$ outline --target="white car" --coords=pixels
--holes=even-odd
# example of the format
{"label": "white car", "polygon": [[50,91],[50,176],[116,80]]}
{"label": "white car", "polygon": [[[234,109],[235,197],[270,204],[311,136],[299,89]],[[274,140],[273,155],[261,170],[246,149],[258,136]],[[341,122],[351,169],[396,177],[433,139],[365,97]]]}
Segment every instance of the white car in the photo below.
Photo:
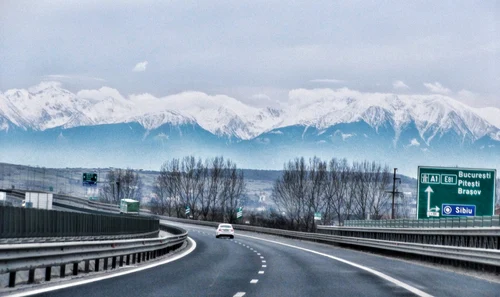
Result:
{"label": "white car", "polygon": [[227,236],[231,238],[234,238],[234,230],[232,225],[230,224],[219,224],[216,231],[216,238],[218,238],[221,236]]}

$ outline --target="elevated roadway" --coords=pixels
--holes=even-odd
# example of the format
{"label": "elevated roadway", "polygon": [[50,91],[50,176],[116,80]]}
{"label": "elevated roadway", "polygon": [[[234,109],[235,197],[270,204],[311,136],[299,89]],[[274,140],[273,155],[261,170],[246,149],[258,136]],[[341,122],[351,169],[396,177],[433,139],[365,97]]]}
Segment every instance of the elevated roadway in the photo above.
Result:
{"label": "elevated roadway", "polygon": [[442,269],[366,253],[334,247],[328,245],[248,232],[238,231],[234,239],[215,239],[215,228],[184,224],[177,224],[188,230],[190,236],[196,243],[196,247],[190,254],[169,263],[129,274],[39,294],[38,296],[183,296],[373,296],[444,296],[457,297],[500,296],[500,280],[487,280]]}

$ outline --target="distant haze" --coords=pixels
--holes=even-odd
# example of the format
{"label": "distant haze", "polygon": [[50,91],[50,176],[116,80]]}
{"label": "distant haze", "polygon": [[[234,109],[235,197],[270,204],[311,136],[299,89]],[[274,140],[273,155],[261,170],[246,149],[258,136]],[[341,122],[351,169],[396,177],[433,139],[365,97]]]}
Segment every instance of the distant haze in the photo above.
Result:
{"label": "distant haze", "polygon": [[234,161],[242,168],[257,169],[281,169],[284,163],[297,157],[346,158],[351,161],[370,160],[400,168],[400,172],[412,176],[418,165],[500,168],[500,128],[497,120],[500,108],[476,108],[466,105],[446,94],[430,94],[426,95],[362,92],[346,88],[293,89],[288,94],[288,103],[274,108],[257,108],[226,95],[214,95],[193,91],[158,97],[147,93],[125,96],[118,90],[108,87],[82,90],[74,93],[66,89],[58,82],[44,82],[26,89],[11,89],[0,94],[0,162],[36,165],[50,167],[128,167],[158,170],[164,161],[189,155],[205,158],[221,155]]}
{"label": "distant haze", "polygon": [[146,1],[2,0],[0,7],[0,90],[25,89],[42,81],[59,81],[72,92],[88,89],[99,89],[104,86],[118,90],[124,96],[147,93],[159,98],[189,91],[228,96],[253,107],[278,107],[290,104],[290,92],[297,89],[345,88],[365,93],[392,93],[404,95],[428,95],[437,94],[451,97],[473,107],[500,107],[500,7],[497,1],[313,1],[265,1],[261,0],[223,1]]}

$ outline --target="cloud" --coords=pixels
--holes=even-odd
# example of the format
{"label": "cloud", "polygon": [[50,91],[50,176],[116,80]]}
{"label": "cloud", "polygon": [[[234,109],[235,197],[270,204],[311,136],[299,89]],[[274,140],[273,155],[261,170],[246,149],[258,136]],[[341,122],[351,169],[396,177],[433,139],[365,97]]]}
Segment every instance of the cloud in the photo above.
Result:
{"label": "cloud", "polygon": [[169,140],[169,136],[166,134],[162,132],[160,133],[155,136],[154,137],[155,140],[161,141],[165,141]]}
{"label": "cloud", "polygon": [[75,81],[97,81],[104,82],[107,80],[98,77],[94,77],[82,75],[76,75],[56,74],[52,74],[50,75],[46,75],[41,78],[46,81],[47,80],[51,81],[54,80],[66,82]]}
{"label": "cloud", "polygon": [[62,88],[62,83],[58,81],[41,81],[40,83],[34,86],[29,87],[27,90],[31,93],[37,93],[49,88]]}
{"label": "cloud", "polygon": [[473,92],[463,89],[457,93],[458,97],[461,99],[469,100],[470,99],[474,100],[476,96]]}
{"label": "cloud", "polygon": [[399,80],[393,82],[393,88],[396,89],[402,90],[407,89],[409,89],[409,86],[404,83],[403,81]]}
{"label": "cloud", "polygon": [[308,82],[316,83],[320,83],[335,84],[339,84],[344,83],[347,81],[335,79],[313,79]]}
{"label": "cloud", "polygon": [[142,61],[144,62],[140,62],[136,64],[133,70],[135,72],[144,72],[146,69],[148,62],[146,61]]}
{"label": "cloud", "polygon": [[415,138],[413,138],[410,142],[410,146],[409,144],[410,148],[412,146],[420,146],[420,142]]}
{"label": "cloud", "polygon": [[263,138],[258,137],[258,138],[255,139],[256,142],[260,144],[264,144],[266,145],[271,143],[271,140],[270,139],[265,137]]}
{"label": "cloud", "polygon": [[253,106],[260,107],[265,107],[274,106],[277,104],[271,98],[271,97],[266,94],[262,93],[258,93],[251,96],[248,103],[249,103]]}
{"label": "cloud", "polygon": [[332,136],[336,136],[340,135],[341,136],[343,141],[345,141],[345,140],[354,136],[356,136],[356,134],[351,134],[349,133],[345,134],[341,131],[340,130],[336,130]]}
{"label": "cloud", "polygon": [[268,95],[261,93],[257,94],[255,94],[250,97],[253,99],[262,100],[266,100],[266,101],[270,100],[270,97]]}
{"label": "cloud", "polygon": [[433,83],[424,83],[424,86],[430,91],[434,93],[444,94],[448,94],[452,91],[451,90],[445,87],[438,82]]}

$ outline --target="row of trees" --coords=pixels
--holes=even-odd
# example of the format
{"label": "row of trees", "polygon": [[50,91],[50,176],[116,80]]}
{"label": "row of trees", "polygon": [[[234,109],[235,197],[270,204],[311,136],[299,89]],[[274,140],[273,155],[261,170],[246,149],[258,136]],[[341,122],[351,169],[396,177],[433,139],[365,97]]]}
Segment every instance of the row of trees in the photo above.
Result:
{"label": "row of trees", "polygon": [[[312,231],[315,227],[314,213],[322,213],[322,223],[341,223],[345,220],[354,219],[378,219],[389,216],[391,211],[391,197],[387,192],[392,182],[392,175],[388,167],[377,163],[368,161],[348,163],[346,159],[333,159],[325,161],[315,157],[307,161],[301,157],[286,163],[280,177],[273,184],[272,199],[277,209],[266,215],[245,213],[257,221],[259,225],[299,230]],[[153,185],[154,197],[151,201],[151,209],[154,213],[180,217],[191,217],[195,219],[231,222],[236,222],[236,208],[242,205],[241,201],[245,190],[245,183],[243,173],[233,161],[219,157],[202,160],[189,156],[181,159],[173,159],[164,163]],[[108,202],[117,204],[121,198],[141,199],[143,184],[139,175],[130,169],[122,170],[111,170],[107,175],[107,182],[102,186],[101,199]],[[187,207],[190,212],[186,215]]]}
{"label": "row of trees", "polygon": [[204,161],[191,156],[180,159],[174,159],[163,164],[159,175],[154,184],[154,191],[155,197],[152,201],[152,211],[159,214],[173,215],[184,218],[187,206],[190,211],[189,215],[195,219],[230,222],[232,223],[236,221],[235,209],[240,206],[240,200],[245,189],[243,172],[237,169],[236,164],[230,160],[226,160],[222,157],[209,158]]}
{"label": "row of trees", "polygon": [[106,180],[107,180],[101,187],[100,197],[103,201],[114,204],[118,204],[121,199],[125,198],[129,198],[139,200],[142,198],[142,193],[143,183],[138,173],[133,171],[132,169],[115,169],[117,170],[112,170],[107,173]]}
{"label": "row of trees", "polygon": [[274,183],[272,198],[289,229],[311,231],[315,228],[314,213],[322,213],[322,220],[328,223],[335,222],[339,223],[349,219],[379,219],[390,213],[392,203],[387,191],[392,181],[391,174],[388,167],[374,162],[356,162],[349,164],[346,159],[339,160],[334,158],[329,161],[323,161],[315,157],[307,161],[303,158],[298,158],[285,164],[282,176]]}

